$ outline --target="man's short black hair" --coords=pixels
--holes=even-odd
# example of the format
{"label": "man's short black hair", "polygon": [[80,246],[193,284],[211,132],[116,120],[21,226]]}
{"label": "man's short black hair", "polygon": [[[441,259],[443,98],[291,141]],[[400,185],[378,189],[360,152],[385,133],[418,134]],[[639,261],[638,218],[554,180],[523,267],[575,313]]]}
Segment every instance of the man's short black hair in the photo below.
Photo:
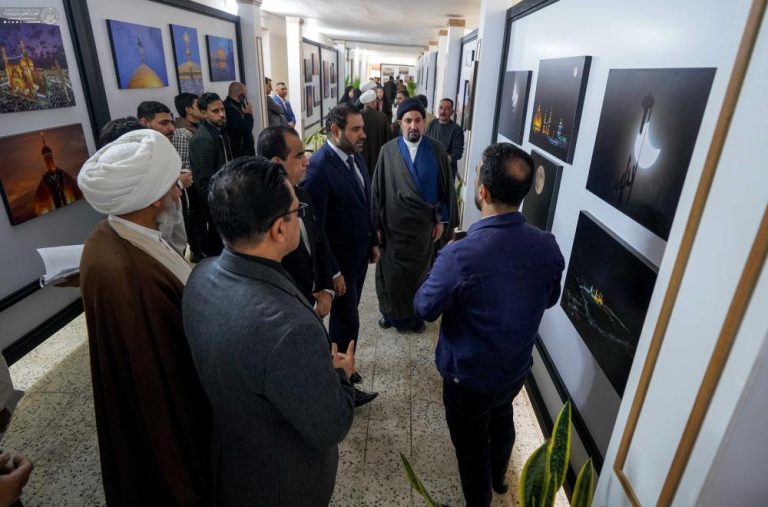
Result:
{"label": "man's short black hair", "polygon": [[171,113],[170,109],[162,103],[155,101],[144,101],[139,104],[137,108],[137,118],[147,120],[145,121],[150,121],[154,118],[156,114],[163,113]]}
{"label": "man's short black hair", "polygon": [[285,135],[292,135],[298,138],[299,135],[295,129],[285,126],[271,126],[262,130],[258,137],[256,149],[257,155],[269,159],[277,157],[283,160],[287,160],[289,153],[289,149],[285,139]]}
{"label": "man's short black hair", "polygon": [[185,117],[187,113],[186,110],[189,107],[193,107],[194,103],[198,98],[197,94],[189,93],[184,93],[177,95],[174,99],[174,104],[178,114],[181,117]]}
{"label": "man's short black hair", "polygon": [[346,128],[348,121],[349,114],[361,115],[360,111],[351,105],[346,103],[341,103],[332,109],[331,109],[326,118],[326,132],[330,133],[331,125],[337,125],[342,131]]}
{"label": "man's short black hair", "polygon": [[487,147],[483,153],[482,165],[480,171],[480,183],[484,185],[490,194],[492,202],[517,207],[530,190],[533,179],[534,162],[531,156],[521,149],[509,143],[496,143]]}
{"label": "man's short black hair", "polygon": [[225,243],[230,246],[245,243],[256,244],[261,241],[276,219],[287,214],[292,203],[292,195],[286,183],[286,174],[280,165],[262,157],[244,156],[228,162],[212,177],[208,197],[211,216],[218,231]]}
{"label": "man's short black hair", "polygon": [[454,101],[452,99],[448,98],[442,98],[440,101],[440,102],[445,101],[449,102],[451,105],[452,110],[454,106]]}
{"label": "man's short black hair", "polygon": [[409,92],[404,88],[400,89],[395,92],[398,93],[402,94],[405,98],[409,98]]}
{"label": "man's short black hair", "polygon": [[428,100],[426,96],[427,95],[419,94],[414,97],[421,102],[425,109],[428,107]]}
{"label": "man's short black hair", "polygon": [[222,101],[219,95],[215,93],[210,92],[206,92],[201,95],[198,100],[198,108],[202,111],[206,111],[210,104],[217,101]]}
{"label": "man's short black hair", "polygon": [[279,82],[277,83],[276,83],[275,87],[284,86],[285,86],[287,85],[283,82]]}
{"label": "man's short black hair", "polygon": [[137,118],[132,116],[126,116],[128,117],[114,119],[105,124],[100,131],[98,142],[99,148],[103,147],[119,138],[124,134],[128,132],[145,128],[141,124]]}

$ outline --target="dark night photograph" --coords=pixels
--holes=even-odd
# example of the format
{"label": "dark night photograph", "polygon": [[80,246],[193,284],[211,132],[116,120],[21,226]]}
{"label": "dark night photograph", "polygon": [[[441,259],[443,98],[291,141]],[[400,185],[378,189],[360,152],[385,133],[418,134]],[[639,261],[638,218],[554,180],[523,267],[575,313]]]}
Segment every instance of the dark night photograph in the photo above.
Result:
{"label": "dark night photograph", "polygon": [[499,103],[499,112],[498,133],[514,143],[522,145],[525,121],[532,71],[507,71],[503,79],[502,94]]}
{"label": "dark night photograph", "polygon": [[573,246],[561,300],[561,306],[618,394],[622,396],[624,391],[657,276],[657,269],[583,210],[579,217]]}
{"label": "dark night photograph", "polygon": [[540,60],[529,138],[530,142],[567,163],[572,163],[574,155],[579,125],[591,60],[590,56]]}
{"label": "dark night photograph", "polygon": [[715,73],[715,68],[689,68],[685,69],[610,69],[587,184],[587,189],[645,227],[664,240],[668,238],[695,144]]}
{"label": "dark night photograph", "polygon": [[533,149],[531,153],[534,163],[534,172],[533,183],[529,192],[522,203],[522,212],[525,216],[528,223],[547,231],[551,230],[555,212],[557,199],[563,167],[551,161]]}

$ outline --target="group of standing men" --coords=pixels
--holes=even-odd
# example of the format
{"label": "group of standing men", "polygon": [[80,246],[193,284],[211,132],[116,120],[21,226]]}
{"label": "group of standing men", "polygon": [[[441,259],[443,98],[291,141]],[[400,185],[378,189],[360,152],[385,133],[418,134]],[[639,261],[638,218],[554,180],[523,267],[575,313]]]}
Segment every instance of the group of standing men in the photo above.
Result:
{"label": "group of standing men", "polygon": [[[355,348],[360,336],[359,304],[369,263],[375,265],[382,327],[417,333],[443,313],[437,365],[444,378],[446,413],[468,504],[488,505],[491,487],[500,490],[515,436],[477,419],[478,410],[496,427],[511,422],[511,404],[530,365],[531,344],[543,310],[557,299],[562,259],[551,235],[528,227],[517,210],[532,181],[532,162],[521,149],[487,149],[475,199],[485,218],[469,231],[474,241],[450,243],[442,249],[430,274],[439,247],[449,243],[456,221],[455,162],[440,141],[427,136],[426,113],[422,100],[404,97],[395,111],[402,135],[383,143],[372,170],[361,155],[367,138],[365,114],[351,104],[338,104],[325,118],[327,141],[308,161],[300,137],[289,124],[270,126],[253,142],[253,119],[242,83],[233,83],[224,102],[214,94],[176,97],[177,121],[155,103],[139,107],[139,120],[117,119],[103,129],[102,146],[84,165],[77,180],[87,201],[108,218],[98,225],[86,243],[81,265],[81,284],[89,336],[95,404],[105,494],[109,505],[326,505],[330,500],[336,478],[339,445],[352,425],[354,409],[377,397],[353,387],[364,379],[355,367]],[[197,267],[193,271],[171,239],[184,221],[180,196],[187,193],[189,246]],[[291,108],[283,93],[274,103],[283,118]],[[525,320],[503,318],[510,311]],[[330,314],[327,332],[321,320]]]}

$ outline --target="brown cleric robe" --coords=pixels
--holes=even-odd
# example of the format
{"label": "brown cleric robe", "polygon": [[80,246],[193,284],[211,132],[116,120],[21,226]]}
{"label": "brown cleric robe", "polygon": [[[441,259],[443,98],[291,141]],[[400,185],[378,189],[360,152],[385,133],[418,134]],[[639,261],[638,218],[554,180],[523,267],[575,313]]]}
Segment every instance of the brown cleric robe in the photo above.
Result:
{"label": "brown cleric robe", "polygon": [[119,236],[106,220],[98,224],[86,243],[81,261],[81,287],[89,338],[92,379],[103,483],[107,504],[112,506],[212,506],[210,490],[210,441],[211,431],[210,408],[196,372],[183,328],[181,309],[183,285],[176,276],[153,257]]}

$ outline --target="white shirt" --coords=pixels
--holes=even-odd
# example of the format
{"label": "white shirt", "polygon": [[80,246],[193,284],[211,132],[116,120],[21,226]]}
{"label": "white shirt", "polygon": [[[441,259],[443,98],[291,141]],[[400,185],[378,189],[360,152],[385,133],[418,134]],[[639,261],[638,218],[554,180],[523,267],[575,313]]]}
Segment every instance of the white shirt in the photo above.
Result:
{"label": "white shirt", "polygon": [[362,187],[365,188],[365,181],[362,175],[353,155],[347,154],[340,149],[336,146],[328,139],[327,143],[331,148],[339,157],[342,161],[346,167],[348,167],[347,160],[352,155],[353,165],[355,169],[355,173],[359,180]]}
{"label": "white shirt", "polygon": [[420,144],[424,136],[422,135],[416,143],[409,142],[404,136],[403,139],[409,151],[411,158],[412,163],[415,162],[415,158]]}
{"label": "white shirt", "polygon": [[150,239],[160,242],[164,242],[160,230],[151,229],[130,221],[126,220],[114,215],[109,215],[107,219],[111,222],[117,222],[134,231]]}

